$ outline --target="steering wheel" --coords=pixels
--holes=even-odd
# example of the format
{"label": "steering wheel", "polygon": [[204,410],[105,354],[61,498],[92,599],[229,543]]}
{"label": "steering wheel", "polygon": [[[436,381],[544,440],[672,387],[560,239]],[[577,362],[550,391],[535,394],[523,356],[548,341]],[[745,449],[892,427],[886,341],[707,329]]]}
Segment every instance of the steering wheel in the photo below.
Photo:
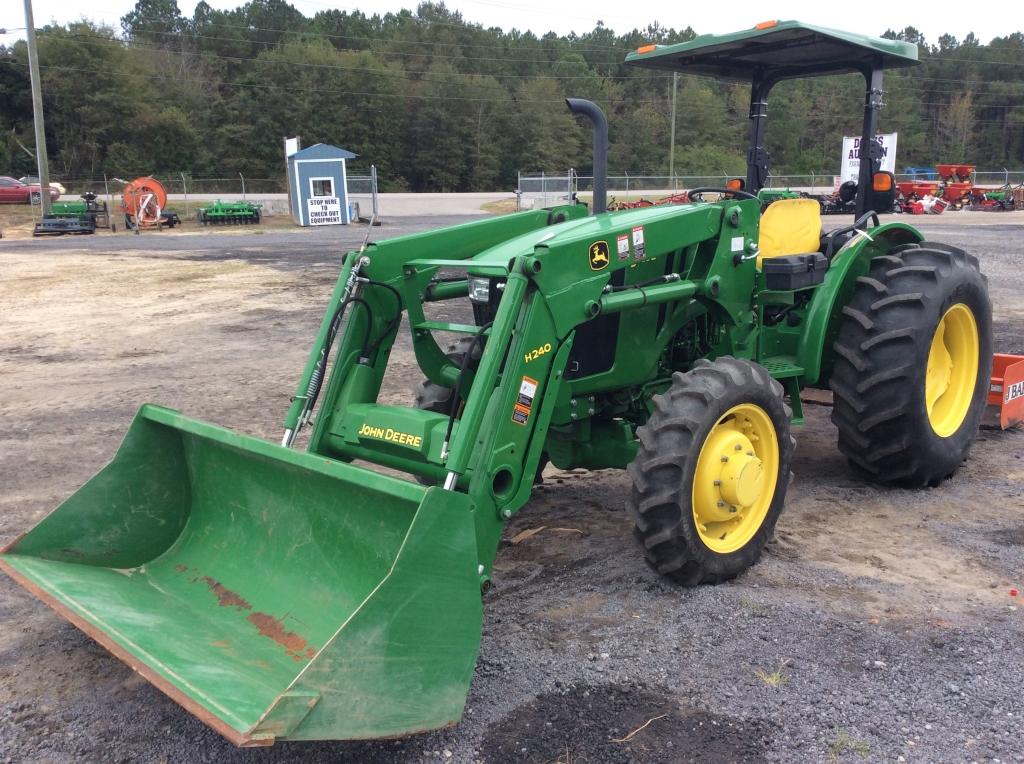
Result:
{"label": "steering wheel", "polygon": [[733,189],[718,187],[699,187],[690,190],[687,192],[690,199],[693,200],[695,195],[701,196],[705,193],[717,193],[725,195],[730,195],[734,197],[756,200],[759,200],[756,195],[741,189]]}

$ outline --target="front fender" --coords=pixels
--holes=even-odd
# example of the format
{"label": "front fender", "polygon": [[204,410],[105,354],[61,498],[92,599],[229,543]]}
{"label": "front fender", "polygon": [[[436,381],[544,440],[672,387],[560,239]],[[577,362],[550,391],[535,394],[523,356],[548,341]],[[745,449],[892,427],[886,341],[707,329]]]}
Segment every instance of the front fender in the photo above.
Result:
{"label": "front fender", "polygon": [[806,314],[805,328],[797,347],[797,363],[805,370],[800,383],[806,386],[825,387],[830,376],[834,359],[833,344],[839,328],[842,309],[851,299],[858,278],[868,273],[872,259],[886,254],[897,246],[924,241],[924,237],[916,228],[901,222],[893,222],[878,226],[868,231],[866,236],[857,236],[849,242],[834,256],[825,276],[822,286],[818,288]]}

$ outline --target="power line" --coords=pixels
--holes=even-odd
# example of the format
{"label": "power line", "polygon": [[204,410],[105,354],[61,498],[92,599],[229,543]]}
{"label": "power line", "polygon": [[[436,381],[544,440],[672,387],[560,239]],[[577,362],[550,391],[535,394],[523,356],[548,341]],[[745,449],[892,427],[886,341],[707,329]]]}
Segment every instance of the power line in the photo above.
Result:
{"label": "power line", "polygon": [[[117,38],[77,33],[74,38],[86,45],[107,45],[125,50],[136,50],[242,62],[253,62],[266,65],[284,65],[297,67],[370,72],[382,76],[410,79],[407,75],[425,75],[434,74],[429,70],[407,70],[403,73],[390,72],[379,68],[283,61],[199,51],[173,50],[167,48],[143,46]],[[580,75],[532,74],[518,74],[483,72],[448,72],[444,76],[471,77],[492,76],[500,80],[511,79],[527,79],[543,76],[558,80],[587,80],[596,78],[606,80],[668,80],[672,74],[659,75],[637,69],[634,75],[605,75],[595,72]],[[411,54],[395,51],[366,50],[358,49],[342,50],[331,48],[340,53],[358,53],[367,52],[377,55],[424,56],[440,60],[471,61],[522,61],[547,66],[587,66],[587,62],[575,61],[539,61],[535,59],[482,58],[428,54]],[[978,88],[987,87],[993,88],[1024,87],[1024,82],[1007,81],[983,82],[903,75],[904,78],[920,81],[930,81],[968,84]],[[886,90],[893,92],[921,89],[917,88],[890,85]],[[232,42],[251,42],[245,40],[193,35],[205,39],[222,40]],[[256,41],[260,44],[281,47],[280,43]],[[683,73],[687,77],[705,80],[710,78]],[[932,92],[956,93],[961,91],[949,90]],[[363,38],[386,42],[383,38]],[[88,36],[97,42],[80,39]],[[437,81],[424,77],[422,81]],[[613,63],[618,67],[622,62]],[[161,35],[174,33],[156,33]]]}
{"label": "power line", "polygon": [[[354,11],[346,14],[346,18],[357,20],[362,19],[370,20],[379,19],[386,23],[389,19],[399,22],[407,21],[415,24],[431,26],[443,26],[465,31],[470,33],[489,32],[499,28],[495,26],[487,27],[477,22],[452,23],[411,15],[403,15],[403,11],[369,15],[354,6],[343,6],[332,3],[317,3],[312,0],[304,0],[310,4],[321,5],[330,10]],[[245,25],[228,24],[220,22],[203,22],[208,26],[216,26],[248,32],[257,31],[291,34],[308,35],[331,38],[360,39],[379,39],[321,32],[278,29]],[[630,52],[633,48],[621,48],[617,46],[602,46],[595,43],[588,43],[589,47],[576,49],[589,51],[610,50],[622,53]],[[575,43],[564,36],[559,36],[558,41],[575,47]],[[528,31],[538,42],[544,42],[544,35],[537,35]],[[315,22],[317,17],[302,16],[307,22]],[[475,44],[470,47],[494,47],[486,44]],[[400,23],[395,23],[395,32],[400,28]],[[226,15],[233,11],[216,11]],[[183,21],[189,22],[187,18],[182,16]],[[636,33],[642,30],[634,29]],[[547,13],[545,15],[559,15]]]}
{"label": "power line", "polygon": [[[77,40],[82,44],[86,45],[115,47],[122,50],[148,51],[173,55],[190,56],[203,59],[208,58],[240,62],[252,62],[269,65],[285,65],[293,67],[335,70],[372,72],[381,75],[409,79],[408,75],[425,75],[435,73],[430,70],[405,70],[401,73],[387,71],[382,68],[349,66],[293,61],[287,61],[256,57],[231,56],[227,54],[180,50],[170,50],[166,48],[141,46],[136,44],[127,44],[117,40],[95,36],[95,40]],[[603,79],[607,80],[668,79],[671,75],[650,74],[638,69],[635,75],[604,75],[594,72],[583,75],[552,75],[458,72],[449,73],[456,76],[473,77],[493,76],[500,79],[515,78],[531,78],[543,76],[553,79]],[[544,62],[547,66],[571,65],[587,65],[583,62],[565,61]],[[379,55],[387,55],[383,52],[359,50],[339,50],[331,48],[338,53],[369,53]],[[463,60],[456,56],[437,56],[442,59]]]}
{"label": "power line", "polygon": [[[511,94],[505,98],[487,98],[415,94],[407,93],[391,93],[369,92],[338,89],[312,88],[293,88],[302,92],[390,98],[405,98],[423,100],[445,100],[502,103],[555,103],[564,104],[564,99],[520,99]],[[234,82],[229,82],[213,79],[204,79],[196,78],[187,80],[189,84],[206,84],[218,86],[263,89],[288,89],[287,85]],[[176,76],[152,75],[142,75],[118,71],[104,72],[110,76],[157,80],[165,80],[181,82],[183,78]],[[92,73],[96,75],[97,69],[72,67],[60,64],[41,65],[41,69]],[[636,101],[632,99],[599,99],[608,104],[624,103],[641,105],[647,103],[660,103],[660,101]],[[0,60],[0,63],[25,67],[21,62]]]}
{"label": "power line", "polygon": [[[451,43],[424,41],[406,41],[383,38],[312,31],[302,31],[234,25],[215,22],[205,22],[205,26],[221,27],[248,32],[255,31],[321,37],[331,39],[362,40],[391,42],[410,45],[451,46],[493,49],[494,44],[457,42]],[[599,46],[588,43],[588,47],[581,47],[571,40],[560,37],[556,42],[570,46],[574,51],[595,52],[611,51],[628,54],[633,48],[620,48],[616,46]],[[468,25],[444,24],[473,34],[490,31],[481,27],[475,27]],[[421,19],[417,17],[396,17],[406,18],[415,23],[438,24],[439,22]],[[538,43],[542,44],[546,41],[541,37],[535,37]],[[309,20],[315,23],[316,17]],[[350,14],[347,18],[356,18]],[[398,27],[393,31],[400,31]],[[503,38],[507,36],[502,32]]]}
{"label": "power line", "polygon": [[[492,29],[496,26],[485,28],[481,22],[471,22],[467,21],[462,24],[434,20],[412,15],[411,10],[409,16],[401,16],[402,10],[397,13],[389,13],[379,17],[394,16],[398,18],[408,18],[419,23],[460,28],[473,27],[484,29]],[[534,7],[505,6],[515,10],[519,9],[532,12],[543,12],[545,17],[591,19],[591,16],[579,16],[562,13],[553,9],[548,5],[541,11]],[[363,12],[359,8],[352,6],[341,6],[332,2],[326,3],[315,0],[305,0],[308,4],[321,6],[330,10],[345,9],[358,12]],[[464,0],[484,5],[490,5],[483,0]],[[626,15],[616,15],[607,18],[629,19]],[[494,3],[498,7],[502,7],[501,3]],[[633,31],[641,31],[635,27]],[[603,21],[603,19],[597,19],[594,21]]]}
{"label": "power line", "polygon": [[[578,61],[555,61],[534,59],[490,58],[366,49],[333,49],[341,53],[369,52],[377,55],[390,56],[423,57],[435,60],[452,60],[462,62],[520,62],[548,66],[589,66],[588,62]],[[76,33],[74,38],[91,37],[101,42],[129,49],[174,53],[239,61],[257,61],[264,63],[264,59],[245,57],[235,57],[209,52],[176,50],[160,47],[146,47],[117,38]],[[1007,81],[983,82],[972,80],[926,77],[900,74],[897,78],[923,81],[968,84],[975,88],[985,88],[1024,87],[1024,82]],[[669,79],[671,75],[650,74],[638,69],[636,75],[624,75],[620,76],[595,74],[577,75],[547,75],[555,79],[589,79],[594,76],[606,79]],[[270,46],[276,48],[282,46],[281,42],[259,41],[218,37],[194,34],[194,38]],[[502,79],[515,78],[528,78],[536,75],[527,75],[486,72],[481,74],[488,74]],[[683,76],[695,79],[716,81],[712,78],[685,73],[679,73]],[[454,72],[455,76],[478,76],[475,72]],[[160,35],[181,38],[177,33],[153,32]],[[611,66],[623,66],[620,61],[599,62]],[[406,70],[412,74],[428,74],[428,70]],[[389,44],[385,38],[362,38]],[[309,65],[330,69],[332,65]],[[397,44],[414,44],[399,40]],[[886,89],[891,91],[897,89],[891,86]],[[297,62],[291,65],[299,66],[304,65]]]}
{"label": "power line", "polygon": [[[490,98],[459,96],[369,92],[326,88],[297,88],[285,85],[239,82],[224,82],[217,79],[188,79],[189,84],[207,84],[221,87],[269,90],[291,90],[304,93],[327,93],[340,95],[437,101],[458,101],[462,102],[534,104],[563,104],[565,99],[520,99],[510,94],[507,98]],[[142,75],[119,71],[105,72],[110,76],[152,80],[181,82],[180,76]],[[650,105],[663,106],[664,101],[598,98],[605,104]],[[938,121],[938,115],[932,118],[907,115],[899,118],[890,118],[885,120],[889,125],[918,123],[931,119]],[[40,69],[81,72],[95,74],[97,70],[59,65],[41,65]],[[821,112],[815,111],[813,116],[819,118],[859,118],[856,114]],[[1024,121],[1020,122],[1008,120],[973,120],[974,124],[1024,125]],[[683,104],[705,108],[712,106],[729,111],[728,104],[718,101]],[[1,63],[25,67],[21,62],[0,60]],[[924,102],[919,105],[945,106],[949,104],[934,102]]]}
{"label": "power line", "polygon": [[975,63],[987,65],[1018,66],[1024,66],[1024,62],[1011,62],[973,59],[967,59],[955,57],[951,57],[939,54],[926,57],[922,62],[939,61],[949,61],[969,63]]}

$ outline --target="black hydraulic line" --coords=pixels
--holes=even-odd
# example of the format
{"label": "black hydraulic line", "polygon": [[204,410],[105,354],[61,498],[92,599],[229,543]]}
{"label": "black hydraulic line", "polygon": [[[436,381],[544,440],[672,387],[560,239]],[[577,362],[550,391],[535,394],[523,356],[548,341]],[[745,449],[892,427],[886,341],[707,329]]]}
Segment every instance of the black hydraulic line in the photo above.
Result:
{"label": "black hydraulic line", "polygon": [[619,292],[634,289],[641,289],[646,287],[664,283],[681,278],[676,274],[671,274],[656,277],[647,281],[636,284],[626,285],[612,285],[609,291],[614,292]]}
{"label": "black hydraulic line", "polygon": [[373,280],[367,278],[366,283],[387,289],[392,293],[396,300],[397,305],[395,314],[379,337],[365,349],[363,357],[368,358],[378,349],[383,340],[395,330],[400,322],[404,306],[401,294],[397,289],[386,283]]}
{"label": "black hydraulic line", "polygon": [[342,302],[336,310],[331,322],[320,357],[311,375],[309,384],[307,388],[307,402],[305,410],[310,413],[315,405],[321,390],[330,351],[343,315],[347,306],[353,303],[361,304],[367,312],[367,323],[361,353],[362,358],[367,357],[367,349],[370,338],[370,328],[372,324],[372,310],[365,300],[355,297],[350,297]]}

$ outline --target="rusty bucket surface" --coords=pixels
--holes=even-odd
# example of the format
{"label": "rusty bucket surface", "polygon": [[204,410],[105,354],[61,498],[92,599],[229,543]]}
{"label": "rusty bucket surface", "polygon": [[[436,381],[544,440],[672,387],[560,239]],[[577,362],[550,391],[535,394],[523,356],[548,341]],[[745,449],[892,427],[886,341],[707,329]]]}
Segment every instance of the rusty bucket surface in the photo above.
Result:
{"label": "rusty bucket surface", "polygon": [[294,451],[192,420],[164,408],[143,406],[113,461],[39,524],[0,553],[0,567],[190,711],[238,745],[268,745],[276,739],[350,739],[394,736],[453,724],[460,717],[480,644],[481,608],[472,515],[466,496],[424,487],[319,456]]}

